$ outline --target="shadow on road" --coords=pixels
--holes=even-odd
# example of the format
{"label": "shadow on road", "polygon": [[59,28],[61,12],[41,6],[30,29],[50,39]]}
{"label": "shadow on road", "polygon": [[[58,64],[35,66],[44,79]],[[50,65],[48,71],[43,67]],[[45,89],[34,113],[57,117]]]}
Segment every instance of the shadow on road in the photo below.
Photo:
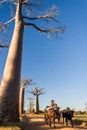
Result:
{"label": "shadow on road", "polygon": [[56,128],[53,128],[53,124],[51,128],[48,126],[50,125],[46,125],[44,120],[44,116],[40,115],[42,116],[34,115],[26,115],[24,121],[24,129],[22,130],[55,130],[53,129],[60,130],[83,130],[87,129],[87,127],[83,127],[75,125],[74,126],[73,128],[70,126],[67,127],[66,125],[62,124],[62,122],[59,122],[58,124],[57,120],[55,126],[56,124]]}

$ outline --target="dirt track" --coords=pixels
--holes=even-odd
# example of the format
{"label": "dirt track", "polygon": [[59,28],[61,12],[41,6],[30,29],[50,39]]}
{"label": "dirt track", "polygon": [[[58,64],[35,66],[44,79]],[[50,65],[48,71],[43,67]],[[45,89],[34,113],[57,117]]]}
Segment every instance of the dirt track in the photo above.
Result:
{"label": "dirt track", "polygon": [[24,130],[86,130],[87,128],[83,127],[83,128],[78,126],[74,126],[73,129],[71,126],[67,127],[61,123],[56,122],[56,128],[54,129],[52,125],[52,128],[49,128],[49,126],[45,124],[44,120],[44,116],[32,115],[26,115],[26,117],[24,121]]}

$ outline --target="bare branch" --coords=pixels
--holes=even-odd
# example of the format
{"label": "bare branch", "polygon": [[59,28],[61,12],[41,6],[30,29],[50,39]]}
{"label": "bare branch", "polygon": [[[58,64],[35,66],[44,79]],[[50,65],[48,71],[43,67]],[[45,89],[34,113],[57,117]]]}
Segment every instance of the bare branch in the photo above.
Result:
{"label": "bare branch", "polygon": [[49,32],[51,30],[47,30],[40,28],[34,24],[32,23],[23,23],[28,26],[33,26],[33,27],[41,32]]}
{"label": "bare branch", "polygon": [[39,16],[31,18],[26,16],[23,16],[23,19],[33,20],[44,19],[48,19],[48,18],[56,22],[59,22],[57,20],[52,17],[48,15],[43,15],[45,16]]}
{"label": "bare branch", "polygon": [[[23,21],[25,26],[31,26],[35,28],[37,30],[44,33],[48,33],[49,36],[47,37],[53,37],[53,34],[55,38],[56,37],[63,32],[64,32],[65,28],[66,27],[62,26],[60,21],[56,20],[56,18],[59,14],[59,12],[56,7],[57,6],[52,6],[51,8],[44,13],[44,15],[36,15],[36,17],[32,17],[32,15],[28,16],[23,16],[23,20],[26,20],[24,21]],[[31,22],[33,20],[38,20],[39,22],[41,24],[38,24]],[[57,23],[58,21],[57,27],[54,27],[55,21]],[[40,19],[43,21],[39,21]],[[30,20],[29,22],[27,21]],[[53,23],[54,21],[54,25]]]}
{"label": "bare branch", "polygon": [[7,1],[5,0],[1,0],[0,2],[0,6],[1,5],[5,2]]}
{"label": "bare branch", "polygon": [[64,32],[65,27],[61,27],[55,28],[45,29],[41,28],[36,25],[32,23],[25,23],[25,25],[29,26],[33,26],[33,27],[41,32],[45,32],[46,33],[50,32],[51,33],[59,33]]}
{"label": "bare branch", "polygon": [[0,48],[8,48],[8,45],[0,45]]}
{"label": "bare branch", "polygon": [[0,23],[0,32],[4,31],[6,29],[6,25],[12,22],[15,18],[15,17],[11,19],[4,23]]}
{"label": "bare branch", "polygon": [[6,27],[5,27],[3,23],[0,23],[0,32],[4,31]]}
{"label": "bare branch", "polygon": [[60,22],[54,18],[57,16],[58,16],[59,13],[56,7],[57,6],[52,6],[51,8],[44,13],[44,15],[37,15],[36,17],[30,18],[29,16],[25,16],[22,18],[30,20],[45,19],[50,19],[56,22]]}
{"label": "bare branch", "polygon": [[28,0],[24,0],[24,2],[21,2],[28,7],[36,7],[34,6],[38,7],[42,7],[42,3],[41,5],[40,0],[37,1],[35,0],[36,1],[32,0],[34,1]]}
{"label": "bare branch", "polygon": [[9,48],[9,46],[5,40],[7,39],[4,37],[0,39],[0,48]]}
{"label": "bare branch", "polygon": [[20,85],[22,88],[26,88],[32,81],[31,79],[22,79]]}
{"label": "bare branch", "polygon": [[25,0],[21,3],[23,4],[27,4],[28,2],[28,0]]}
{"label": "bare branch", "polygon": [[44,93],[43,90],[43,88],[35,87],[33,90],[29,91],[27,91],[35,96],[38,95],[38,96]]}
{"label": "bare branch", "polygon": [[4,23],[3,25],[6,25],[10,23],[15,20],[15,17],[13,17],[13,18]]}

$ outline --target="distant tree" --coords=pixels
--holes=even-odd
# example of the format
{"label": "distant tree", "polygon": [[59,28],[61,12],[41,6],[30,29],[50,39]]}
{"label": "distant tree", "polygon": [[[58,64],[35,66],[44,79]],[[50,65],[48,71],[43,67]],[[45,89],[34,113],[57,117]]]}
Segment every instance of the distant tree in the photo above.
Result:
{"label": "distant tree", "polygon": [[[2,79],[0,89],[0,123],[3,124],[9,122],[19,121],[19,96],[20,88],[21,70],[22,55],[23,41],[24,31],[25,27],[30,27],[30,26],[34,28],[38,31],[43,33],[48,34],[48,37],[52,36],[58,37],[63,31],[64,33],[64,26],[62,26],[57,18],[59,17],[57,17],[59,14],[57,8],[54,6],[51,7],[53,8],[47,9],[45,12],[45,6],[43,6],[42,2],[42,0],[0,0],[0,7],[2,4],[2,8],[6,9],[6,7],[10,7],[12,9],[11,12],[12,14],[13,12],[13,17],[10,17],[10,14],[9,16],[9,20],[4,22],[0,22],[0,31],[3,31],[3,29],[7,29],[9,23],[9,26],[12,21],[15,21],[15,24],[11,41],[7,58],[6,62]],[[43,2],[45,5],[48,4]],[[4,10],[3,12],[5,13]]]}
{"label": "distant tree", "polygon": [[33,90],[29,91],[27,91],[35,96],[35,111],[34,109],[35,113],[39,114],[37,113],[39,113],[39,96],[43,94],[44,94],[43,89],[44,88],[35,87]]}
{"label": "distant tree", "polygon": [[29,102],[29,112],[30,114],[33,110],[34,103],[33,102],[34,99],[31,97],[28,98]]}
{"label": "distant tree", "polygon": [[85,103],[85,110],[87,114],[87,103]]}
{"label": "distant tree", "polygon": [[22,79],[21,81],[20,88],[20,92],[19,105],[19,110],[20,114],[23,114],[24,110],[23,107],[24,109],[24,92],[25,88],[33,81],[30,79]]}

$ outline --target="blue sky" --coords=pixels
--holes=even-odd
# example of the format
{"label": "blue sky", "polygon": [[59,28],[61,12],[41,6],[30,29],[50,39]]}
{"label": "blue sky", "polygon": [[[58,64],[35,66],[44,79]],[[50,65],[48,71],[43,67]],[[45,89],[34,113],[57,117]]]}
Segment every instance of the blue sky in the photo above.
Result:
{"label": "blue sky", "polygon": [[[22,69],[21,77],[24,78],[29,78],[34,79],[32,80],[36,82],[36,86],[39,86],[40,88],[44,88],[44,90],[45,94],[41,95],[39,99],[40,103],[40,109],[44,109],[46,105],[49,105],[51,99],[54,99],[55,101],[60,107],[62,109],[66,107],[74,108],[77,110],[84,110],[85,106],[85,103],[87,103],[87,35],[86,37],[87,31],[87,9],[86,4],[87,6],[87,0],[56,0],[52,1],[48,0],[47,5],[48,6],[53,3],[57,6],[60,10],[59,20],[66,26],[66,28],[65,32],[61,35],[61,39],[47,39],[44,35],[39,33],[39,32],[32,28],[27,28],[25,29],[24,40],[23,52]],[[0,49],[1,53],[0,58],[0,80],[2,77],[3,71],[6,59],[7,53],[7,49],[3,49],[3,50]],[[34,88],[32,86],[28,86],[25,91],[25,106],[27,107],[28,102],[27,98],[33,96],[26,91],[30,90]],[[6,13],[3,14],[0,10],[0,21],[5,20],[6,17],[8,19],[7,11],[5,8]],[[12,34],[12,28],[9,34],[9,42],[10,42]]]}

